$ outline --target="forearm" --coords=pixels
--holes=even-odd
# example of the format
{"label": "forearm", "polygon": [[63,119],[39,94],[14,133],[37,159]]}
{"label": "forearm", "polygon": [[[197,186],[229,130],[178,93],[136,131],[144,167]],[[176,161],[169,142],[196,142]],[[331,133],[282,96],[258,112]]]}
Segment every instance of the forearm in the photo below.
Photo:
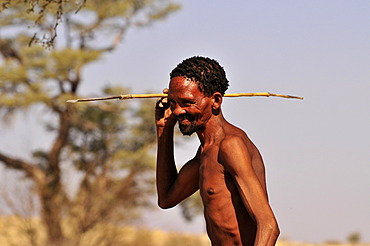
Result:
{"label": "forearm", "polygon": [[174,158],[174,141],[173,139],[174,135],[174,131],[173,127],[157,127],[157,140],[158,144],[157,149],[157,154],[156,177],[156,181],[158,197],[158,203],[160,207],[167,207],[166,202],[169,190],[176,179],[178,174]]}

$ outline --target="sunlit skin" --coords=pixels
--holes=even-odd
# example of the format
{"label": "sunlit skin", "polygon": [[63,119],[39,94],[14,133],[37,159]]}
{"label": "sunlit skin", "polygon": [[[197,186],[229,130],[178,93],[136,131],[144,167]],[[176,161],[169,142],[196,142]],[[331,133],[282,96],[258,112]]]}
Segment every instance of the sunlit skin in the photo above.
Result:
{"label": "sunlit skin", "polygon": [[[158,203],[161,208],[171,208],[200,189],[200,194],[203,201],[207,232],[213,246],[236,245],[254,245],[265,246],[274,245],[279,234],[279,230],[276,220],[269,204],[266,188],[264,164],[261,155],[255,146],[244,132],[226,121],[221,111],[222,95],[217,92],[207,98],[199,89],[198,84],[184,77],[173,77],[169,83],[168,98],[157,103],[156,112],[156,119],[158,139],[157,168],[157,181]],[[173,147],[173,137],[174,127],[177,121],[183,134],[189,135],[195,132],[200,140],[200,144],[196,156],[185,164],[178,173],[175,165]]]}

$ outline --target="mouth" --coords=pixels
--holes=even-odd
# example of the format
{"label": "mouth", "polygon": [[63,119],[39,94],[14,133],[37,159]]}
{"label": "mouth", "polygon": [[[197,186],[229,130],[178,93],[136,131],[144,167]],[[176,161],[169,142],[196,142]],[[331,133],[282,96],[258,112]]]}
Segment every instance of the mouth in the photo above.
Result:
{"label": "mouth", "polygon": [[204,130],[204,125],[195,123],[197,122],[197,121],[196,117],[188,114],[180,115],[178,118],[179,128],[183,135],[187,135],[189,136],[196,132],[200,130]]}
{"label": "mouth", "polygon": [[196,119],[192,116],[193,115],[185,114],[178,117],[178,122],[181,124],[188,124],[194,121]]}
{"label": "mouth", "polygon": [[194,121],[187,118],[179,118],[178,121],[179,123],[184,124],[188,124]]}

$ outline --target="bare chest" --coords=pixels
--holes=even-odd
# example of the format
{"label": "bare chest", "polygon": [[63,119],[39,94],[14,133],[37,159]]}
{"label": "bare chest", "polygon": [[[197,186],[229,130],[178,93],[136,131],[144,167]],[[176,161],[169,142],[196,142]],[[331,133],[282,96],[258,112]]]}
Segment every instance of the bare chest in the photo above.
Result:
{"label": "bare chest", "polygon": [[[218,149],[215,148],[208,151],[203,152],[201,157],[200,176],[200,192],[204,207],[204,213],[206,221],[208,234],[214,245],[242,245],[241,242],[237,218],[234,206],[241,207],[239,199],[233,199],[237,194],[236,187],[231,176],[225,169],[223,164],[219,161],[218,154]],[[237,201],[237,204],[233,204],[232,200]],[[242,208],[240,211],[244,211]]]}
{"label": "bare chest", "polygon": [[230,196],[229,193],[229,189],[227,186],[230,178],[225,169],[222,163],[220,163],[218,156],[219,150],[217,147],[213,147],[202,152],[200,160],[201,160],[200,170],[200,178],[199,182],[201,195],[204,203],[206,205],[214,199],[226,198],[227,200]]}

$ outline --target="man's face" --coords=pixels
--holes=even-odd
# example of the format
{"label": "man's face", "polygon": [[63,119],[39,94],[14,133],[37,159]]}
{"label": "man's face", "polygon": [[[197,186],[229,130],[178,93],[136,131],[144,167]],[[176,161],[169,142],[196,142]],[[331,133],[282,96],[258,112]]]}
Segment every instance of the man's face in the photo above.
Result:
{"label": "man's face", "polygon": [[185,135],[190,135],[196,132],[204,129],[206,123],[212,114],[211,105],[211,99],[207,97],[200,91],[197,83],[192,81],[191,80],[181,76],[179,76],[171,79],[169,86],[169,90],[168,97],[170,102],[170,106],[173,114],[177,117],[179,125],[180,131]]}

